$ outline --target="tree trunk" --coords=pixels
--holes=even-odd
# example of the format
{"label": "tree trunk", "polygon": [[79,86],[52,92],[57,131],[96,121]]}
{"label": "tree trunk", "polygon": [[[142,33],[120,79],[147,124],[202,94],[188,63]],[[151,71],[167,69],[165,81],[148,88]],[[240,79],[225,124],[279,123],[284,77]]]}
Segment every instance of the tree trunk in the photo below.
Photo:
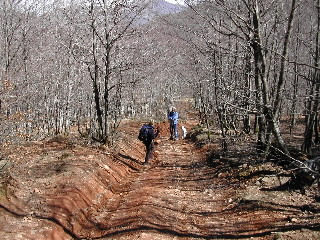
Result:
{"label": "tree trunk", "polygon": [[260,34],[260,25],[259,10],[257,0],[255,3],[253,15],[254,37],[252,45],[254,51],[255,65],[255,78],[257,93],[261,92],[261,96],[258,97],[260,103],[263,108],[263,114],[265,118],[265,122],[261,120],[259,126],[258,147],[262,147],[266,154],[268,154],[270,143],[271,145],[271,134],[274,136],[277,143],[277,147],[286,154],[289,153],[282,138],[279,123],[280,108],[283,97],[284,78],[286,57],[287,57],[289,38],[291,33],[294,14],[296,1],[292,0],[291,11],[288,21],[287,30],[284,41],[282,56],[280,64],[280,72],[278,81],[276,87],[276,91],[274,91],[274,103],[272,107],[269,97],[269,91],[266,76],[265,54],[262,45]]}
{"label": "tree trunk", "polygon": [[310,96],[307,104],[307,108],[306,123],[304,137],[304,142],[302,146],[302,150],[306,153],[311,155],[312,153],[313,138],[314,130],[316,126],[317,117],[317,113],[319,108],[320,86],[320,73],[318,69],[319,65],[320,45],[319,47],[320,40],[319,42],[320,32],[320,0],[317,0],[318,22],[317,22],[316,45],[315,57],[314,62],[315,68],[313,76],[312,83],[310,91]]}

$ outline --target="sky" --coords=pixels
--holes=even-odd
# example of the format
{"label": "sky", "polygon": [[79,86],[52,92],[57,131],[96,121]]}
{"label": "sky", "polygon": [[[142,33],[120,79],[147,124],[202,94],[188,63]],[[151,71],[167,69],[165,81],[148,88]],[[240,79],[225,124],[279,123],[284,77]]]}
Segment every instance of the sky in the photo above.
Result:
{"label": "sky", "polygon": [[176,0],[178,1],[174,0],[166,0],[164,1],[174,4],[178,4],[176,3],[183,5],[184,5],[184,0]]}

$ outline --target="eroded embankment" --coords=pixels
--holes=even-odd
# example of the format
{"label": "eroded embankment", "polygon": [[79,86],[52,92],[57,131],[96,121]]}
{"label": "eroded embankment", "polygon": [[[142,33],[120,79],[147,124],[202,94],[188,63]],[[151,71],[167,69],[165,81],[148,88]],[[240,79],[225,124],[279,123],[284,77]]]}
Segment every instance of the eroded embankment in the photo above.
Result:
{"label": "eroded embankment", "polygon": [[267,201],[239,199],[240,182],[232,176],[232,169],[208,166],[204,155],[187,140],[170,141],[164,136],[158,142],[154,160],[148,165],[143,165],[144,151],[142,144],[135,139],[137,126],[133,125],[118,142],[116,153],[104,148],[83,146],[58,138],[47,142],[31,143],[7,151],[8,162],[3,179],[0,203],[2,207],[1,224],[0,232],[4,239],[49,239],[96,238],[113,239],[136,232],[149,232],[153,230],[164,237],[168,233],[186,238],[206,238],[246,236],[250,237],[264,235],[277,230],[295,209],[289,206],[275,205]]}

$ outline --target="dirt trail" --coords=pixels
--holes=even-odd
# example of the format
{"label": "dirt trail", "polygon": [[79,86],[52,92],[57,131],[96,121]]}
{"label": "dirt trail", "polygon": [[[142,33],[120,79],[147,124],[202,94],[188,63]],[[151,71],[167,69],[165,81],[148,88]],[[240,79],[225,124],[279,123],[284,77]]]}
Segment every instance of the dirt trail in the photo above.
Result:
{"label": "dirt trail", "polygon": [[[319,239],[319,232],[310,230],[319,229],[320,209],[319,205],[311,196],[285,192],[264,192],[259,190],[262,186],[266,187],[278,185],[278,181],[274,176],[258,175],[265,170],[250,166],[251,158],[244,163],[246,156],[222,157],[215,162],[214,166],[207,164],[205,150],[195,147],[194,143],[187,140],[169,141],[166,128],[167,124],[163,122],[161,138],[157,142],[154,159],[147,165],[143,165],[144,145],[136,139],[137,131],[141,123],[127,122],[122,129],[122,134],[117,142],[116,153],[107,148],[82,145],[70,139],[58,138],[46,142],[28,143],[19,147],[7,148],[7,170],[0,180],[0,235],[5,239],[53,239],[93,239],[118,240],[155,239],[164,240],[221,239]],[[244,179],[239,177],[240,171],[245,171],[254,177]]]}
{"label": "dirt trail", "polygon": [[[284,217],[277,214],[277,209],[270,210],[266,213],[265,205],[252,203],[246,204],[239,202],[237,191],[241,189],[239,181],[233,178],[229,178],[227,173],[221,171],[217,168],[210,168],[206,162],[205,157],[192,143],[186,140],[170,141],[163,138],[156,148],[156,158],[148,165],[141,168],[139,172],[131,175],[129,181],[128,192],[124,199],[128,200],[113,214],[123,219],[123,214],[128,214],[126,209],[136,210],[135,214],[140,223],[136,225],[137,231],[130,234],[126,233],[106,239],[139,239],[143,236],[150,239],[176,239],[179,235],[181,239],[202,238],[217,238],[252,237],[266,234],[277,229],[276,222]],[[136,209],[133,205],[133,198],[136,202]],[[158,231],[152,233],[152,229]]]}

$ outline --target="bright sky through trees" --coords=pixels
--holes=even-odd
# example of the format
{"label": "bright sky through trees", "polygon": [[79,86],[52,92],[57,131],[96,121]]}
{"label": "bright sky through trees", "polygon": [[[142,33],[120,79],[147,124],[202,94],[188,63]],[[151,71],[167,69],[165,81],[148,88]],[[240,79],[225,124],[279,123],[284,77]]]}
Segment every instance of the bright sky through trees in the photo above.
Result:
{"label": "bright sky through trees", "polygon": [[184,0],[164,0],[167,2],[174,4],[179,4],[184,5]]}

